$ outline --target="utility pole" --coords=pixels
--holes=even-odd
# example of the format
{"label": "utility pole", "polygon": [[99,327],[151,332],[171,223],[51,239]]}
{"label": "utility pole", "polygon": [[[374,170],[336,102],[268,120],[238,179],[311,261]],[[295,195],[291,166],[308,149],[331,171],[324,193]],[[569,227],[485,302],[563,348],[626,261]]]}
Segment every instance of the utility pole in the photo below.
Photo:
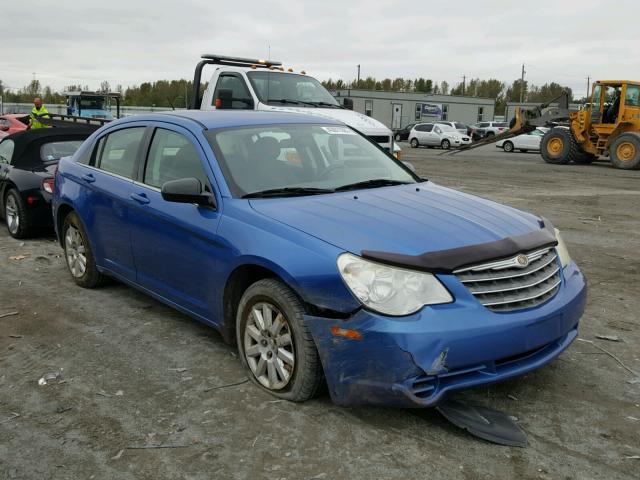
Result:
{"label": "utility pole", "polygon": [[521,105],[523,103],[524,85],[524,77],[526,72],[524,62],[522,65],[521,75],[520,94],[520,101]]}
{"label": "utility pole", "polygon": [[590,76],[587,76],[587,90],[586,95],[587,101],[589,100],[590,96]]}
{"label": "utility pole", "polygon": [[466,87],[466,76],[464,73],[462,77],[463,79],[462,93],[463,97],[465,95]]}
{"label": "utility pole", "polygon": [[356,88],[359,88],[360,84],[360,70],[361,66],[359,63],[357,66],[357,81]]}

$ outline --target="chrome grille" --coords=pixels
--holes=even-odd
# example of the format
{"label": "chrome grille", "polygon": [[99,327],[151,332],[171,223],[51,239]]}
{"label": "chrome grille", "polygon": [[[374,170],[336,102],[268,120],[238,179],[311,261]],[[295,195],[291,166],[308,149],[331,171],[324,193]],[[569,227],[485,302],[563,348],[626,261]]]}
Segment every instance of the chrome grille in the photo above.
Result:
{"label": "chrome grille", "polygon": [[543,303],[555,295],[559,288],[561,282],[560,269],[555,248],[546,248],[506,259],[472,266],[454,271],[455,275],[484,306],[493,311],[502,312],[534,307]]}

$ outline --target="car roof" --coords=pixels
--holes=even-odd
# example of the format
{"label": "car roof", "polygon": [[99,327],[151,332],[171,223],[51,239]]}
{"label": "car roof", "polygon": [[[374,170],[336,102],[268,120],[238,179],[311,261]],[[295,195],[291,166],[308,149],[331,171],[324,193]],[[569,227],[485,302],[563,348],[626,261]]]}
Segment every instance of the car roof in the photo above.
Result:
{"label": "car roof", "polygon": [[[85,140],[93,133],[93,129],[74,127],[66,127],[62,128],[46,128],[22,131],[10,135],[1,139],[1,143],[10,140],[14,140],[14,145],[13,158],[16,159],[26,154],[30,156],[35,156],[40,150],[29,148],[33,146],[49,142],[71,140]],[[28,164],[34,162],[38,163],[39,159],[32,158],[27,160]]]}
{"label": "car roof", "polygon": [[340,121],[310,114],[276,111],[232,110],[215,110],[211,111],[189,110],[178,110],[148,114],[137,115],[114,121],[106,125],[110,125],[134,122],[155,121],[165,122],[170,121],[185,125],[196,123],[207,129],[212,129],[275,124],[315,124],[344,125]]}

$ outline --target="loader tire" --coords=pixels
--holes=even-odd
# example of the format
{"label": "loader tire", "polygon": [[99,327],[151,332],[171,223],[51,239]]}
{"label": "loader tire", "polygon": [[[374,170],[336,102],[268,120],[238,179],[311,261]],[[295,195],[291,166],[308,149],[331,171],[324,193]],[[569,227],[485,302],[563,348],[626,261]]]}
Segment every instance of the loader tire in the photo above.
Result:
{"label": "loader tire", "polygon": [[612,142],[609,149],[611,161],[615,168],[625,169],[629,170],[634,169],[640,169],[640,134],[632,132],[622,134]]}
{"label": "loader tire", "polygon": [[562,128],[553,128],[544,135],[541,141],[540,151],[545,162],[552,164],[567,164],[577,159],[582,153],[577,143],[570,130]]}

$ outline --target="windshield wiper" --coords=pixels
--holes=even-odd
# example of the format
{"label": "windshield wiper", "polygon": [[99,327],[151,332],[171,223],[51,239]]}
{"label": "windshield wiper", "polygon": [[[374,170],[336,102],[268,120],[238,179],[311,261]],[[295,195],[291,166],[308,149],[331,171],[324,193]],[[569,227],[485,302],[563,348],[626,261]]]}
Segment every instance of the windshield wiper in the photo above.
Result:
{"label": "windshield wiper", "polygon": [[322,101],[317,101],[315,102],[305,102],[311,104],[312,104],[316,106],[330,107],[331,108],[345,109],[346,108],[340,105]]}
{"label": "windshield wiper", "polygon": [[249,193],[242,196],[241,198],[260,198],[273,197],[296,196],[312,195],[321,194],[334,193],[334,190],[330,189],[307,187],[286,187],[282,188],[271,189]]}
{"label": "windshield wiper", "polygon": [[283,98],[281,99],[269,99],[268,98],[267,103],[272,102],[286,104],[309,105],[314,106],[314,103],[310,102],[296,100],[292,99]]}
{"label": "windshield wiper", "polygon": [[402,181],[389,179],[380,179],[374,179],[358,182],[341,186],[335,189],[335,191],[343,191],[354,190],[362,188],[373,188],[389,186],[403,185],[415,182]]}

